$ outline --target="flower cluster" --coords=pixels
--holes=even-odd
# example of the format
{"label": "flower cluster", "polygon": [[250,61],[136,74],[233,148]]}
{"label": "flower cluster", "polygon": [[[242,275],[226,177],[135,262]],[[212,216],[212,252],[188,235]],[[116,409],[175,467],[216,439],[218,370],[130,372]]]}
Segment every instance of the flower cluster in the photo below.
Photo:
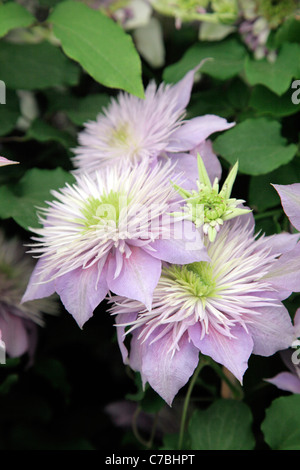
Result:
{"label": "flower cluster", "polygon": [[231,128],[235,124],[213,115],[200,116],[189,120],[185,119],[194,79],[194,69],[175,85],[149,83],[144,100],[122,93],[93,121],[87,123],[79,136],[79,145],[74,151],[75,183],[53,192],[54,199],[39,213],[41,228],[31,229],[35,233],[30,253],[39,258],[23,297],[23,302],[46,297],[56,292],[67,310],[82,329],[102,300],[109,298],[111,314],[115,316],[119,344],[124,362],[141,374],[143,384],[147,382],[171,405],[176,394],[187,382],[197,366],[200,354],[208,356],[228,369],[241,383],[251,354],[269,356],[290,346],[294,338],[294,330],[289,314],[282,301],[300,286],[289,282],[289,263],[293,255],[295,269],[294,277],[300,279],[298,234],[285,233],[271,236],[255,235],[254,218],[242,200],[231,195],[239,164],[231,169],[220,191],[221,167],[208,139],[211,134]]}

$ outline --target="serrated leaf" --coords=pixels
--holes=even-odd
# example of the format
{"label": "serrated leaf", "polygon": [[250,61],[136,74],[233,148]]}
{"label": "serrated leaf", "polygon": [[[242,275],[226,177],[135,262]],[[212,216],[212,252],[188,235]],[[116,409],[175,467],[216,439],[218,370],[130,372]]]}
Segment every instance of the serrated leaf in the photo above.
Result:
{"label": "serrated leaf", "polygon": [[53,170],[47,170],[34,168],[27,171],[17,184],[11,185],[4,185],[0,187],[0,201],[5,201],[5,204],[0,204],[0,218],[13,218],[19,225],[28,230],[29,227],[36,228],[39,224],[37,214],[37,207],[45,207],[46,201],[54,199],[50,192],[52,190],[56,190],[65,186],[66,183],[74,183],[74,176],[60,168]]}
{"label": "serrated leaf", "polygon": [[7,88],[16,89],[29,90],[44,89],[50,87],[61,85],[77,85],[79,78],[79,70],[78,66],[70,61],[61,51],[58,47],[52,45],[47,42],[43,42],[38,44],[16,44],[0,41],[0,62],[1,78],[5,83]]}
{"label": "serrated leaf", "polygon": [[112,20],[100,12],[78,2],[66,1],[57,5],[48,20],[53,26],[54,33],[60,41],[65,54],[80,64],[87,73],[100,83],[108,87],[122,89],[139,97],[144,98],[144,92],[141,77],[141,61],[130,36],[124,32],[122,28]]}
{"label": "serrated leaf", "polygon": [[300,394],[293,394],[295,395],[281,397],[274,400],[266,411],[266,416],[261,426],[265,440],[272,450],[300,450]]}
{"label": "serrated leaf", "polygon": [[231,400],[220,399],[212,404],[207,410],[196,410],[191,417],[188,429],[191,443],[191,449],[196,450],[252,450],[256,444],[251,430],[252,420],[252,415],[248,406],[242,402]]}
{"label": "serrated leaf", "polygon": [[251,175],[259,175],[268,173],[291,161],[294,157],[297,151],[297,146],[293,144],[286,145],[286,139],[281,136],[281,126],[279,122],[272,120],[272,121],[265,118],[259,118],[255,119],[248,119],[236,125],[234,128],[230,129],[216,139],[214,143],[214,150],[232,165],[239,161],[239,172]]}
{"label": "serrated leaf", "polygon": [[176,83],[190,70],[197,66],[204,59],[209,58],[213,59],[206,62],[201,66],[201,72],[221,80],[226,80],[235,76],[243,69],[246,52],[245,48],[236,39],[229,39],[227,40],[214,43],[198,42],[188,49],[181,59],[176,63],[171,65],[164,70],[163,77],[164,81],[171,83]]}
{"label": "serrated leaf", "polygon": [[290,88],[292,79],[297,77],[299,71],[300,51],[300,45],[292,43],[284,43],[280,49],[275,62],[269,62],[267,59],[255,60],[248,57],[245,62],[245,76],[251,86],[260,84],[265,86],[278,95],[282,95],[284,93]]}
{"label": "serrated leaf", "polygon": [[0,37],[4,36],[11,30],[17,28],[24,28],[29,26],[35,22],[36,18],[27,10],[21,5],[17,3],[12,2],[10,3],[0,5]]}

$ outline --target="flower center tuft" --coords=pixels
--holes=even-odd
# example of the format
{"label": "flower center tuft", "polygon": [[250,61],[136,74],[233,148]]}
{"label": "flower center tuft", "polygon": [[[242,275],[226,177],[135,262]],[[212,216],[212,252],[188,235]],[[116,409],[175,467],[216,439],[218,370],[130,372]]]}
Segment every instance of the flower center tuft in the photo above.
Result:
{"label": "flower center tuft", "polygon": [[197,302],[200,298],[203,302],[208,297],[210,297],[214,295],[216,291],[216,282],[214,278],[212,266],[206,262],[196,262],[184,266],[172,265],[171,267],[163,269],[163,277],[167,280],[175,282],[175,283],[182,288],[180,289],[190,296],[194,297]]}
{"label": "flower center tuft", "polygon": [[120,211],[124,205],[125,200],[127,204],[127,198],[117,192],[111,191],[109,192],[111,193],[102,195],[101,198],[97,198],[91,197],[87,200],[86,204],[81,211],[84,217],[83,223],[86,229],[94,228],[100,225],[104,225],[117,226],[119,222]]}

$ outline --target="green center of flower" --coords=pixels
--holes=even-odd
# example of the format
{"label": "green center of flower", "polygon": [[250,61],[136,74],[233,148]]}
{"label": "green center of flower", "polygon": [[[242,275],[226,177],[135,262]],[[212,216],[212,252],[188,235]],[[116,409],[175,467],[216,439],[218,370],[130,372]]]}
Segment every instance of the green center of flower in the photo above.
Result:
{"label": "green center of flower", "polygon": [[214,278],[212,266],[206,262],[196,262],[190,264],[181,266],[177,265],[172,265],[171,267],[163,269],[163,276],[169,280],[174,282],[181,287],[184,292],[197,299],[197,300],[202,299],[202,300],[215,294],[216,290],[216,282]]}
{"label": "green center of flower", "polygon": [[121,125],[113,130],[110,137],[110,142],[108,142],[112,145],[120,144],[121,145],[125,145],[128,143],[129,135],[129,127],[128,123],[122,123]]}
{"label": "green center of flower", "polygon": [[[198,191],[188,191],[175,184],[173,186],[186,202],[184,209],[184,213],[191,221],[195,223],[196,227],[203,227],[203,234],[208,235],[209,241],[213,242],[221,226],[225,220],[229,220],[243,214],[250,212],[250,210],[237,207],[245,201],[235,199],[230,197],[232,187],[236,177],[238,169],[238,163],[235,164],[229,173],[220,191],[219,188],[218,179],[216,178],[212,186],[210,179],[200,155],[198,155],[198,164],[199,178],[197,182],[198,187]],[[180,213],[174,213],[174,215],[180,215]]]}
{"label": "green center of flower", "polygon": [[83,222],[85,229],[95,228],[100,225],[108,225],[117,226],[119,222],[120,212],[122,208],[128,201],[126,197],[118,192],[110,191],[110,193],[102,195],[101,198],[97,198],[91,197],[87,200],[86,204],[81,211],[84,218],[81,222]]}
{"label": "green center of flower", "polygon": [[[192,205],[194,208],[202,205],[203,215],[203,223],[209,223],[222,217],[225,213],[227,209],[226,203],[223,197],[218,194],[216,190],[206,188],[199,191],[199,193],[193,192],[195,196]],[[194,218],[197,219],[197,217]]]}

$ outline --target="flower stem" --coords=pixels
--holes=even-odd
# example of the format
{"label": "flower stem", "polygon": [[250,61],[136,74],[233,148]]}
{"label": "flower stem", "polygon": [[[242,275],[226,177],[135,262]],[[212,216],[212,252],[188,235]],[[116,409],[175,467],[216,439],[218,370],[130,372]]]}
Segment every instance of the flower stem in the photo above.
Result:
{"label": "flower stem", "polygon": [[190,381],[183,405],[180,428],[178,444],[178,450],[181,450],[183,442],[187,413],[190,400],[193,389],[199,374],[201,370],[207,363],[203,358],[200,358],[199,361],[197,368],[196,368],[192,377]]}

